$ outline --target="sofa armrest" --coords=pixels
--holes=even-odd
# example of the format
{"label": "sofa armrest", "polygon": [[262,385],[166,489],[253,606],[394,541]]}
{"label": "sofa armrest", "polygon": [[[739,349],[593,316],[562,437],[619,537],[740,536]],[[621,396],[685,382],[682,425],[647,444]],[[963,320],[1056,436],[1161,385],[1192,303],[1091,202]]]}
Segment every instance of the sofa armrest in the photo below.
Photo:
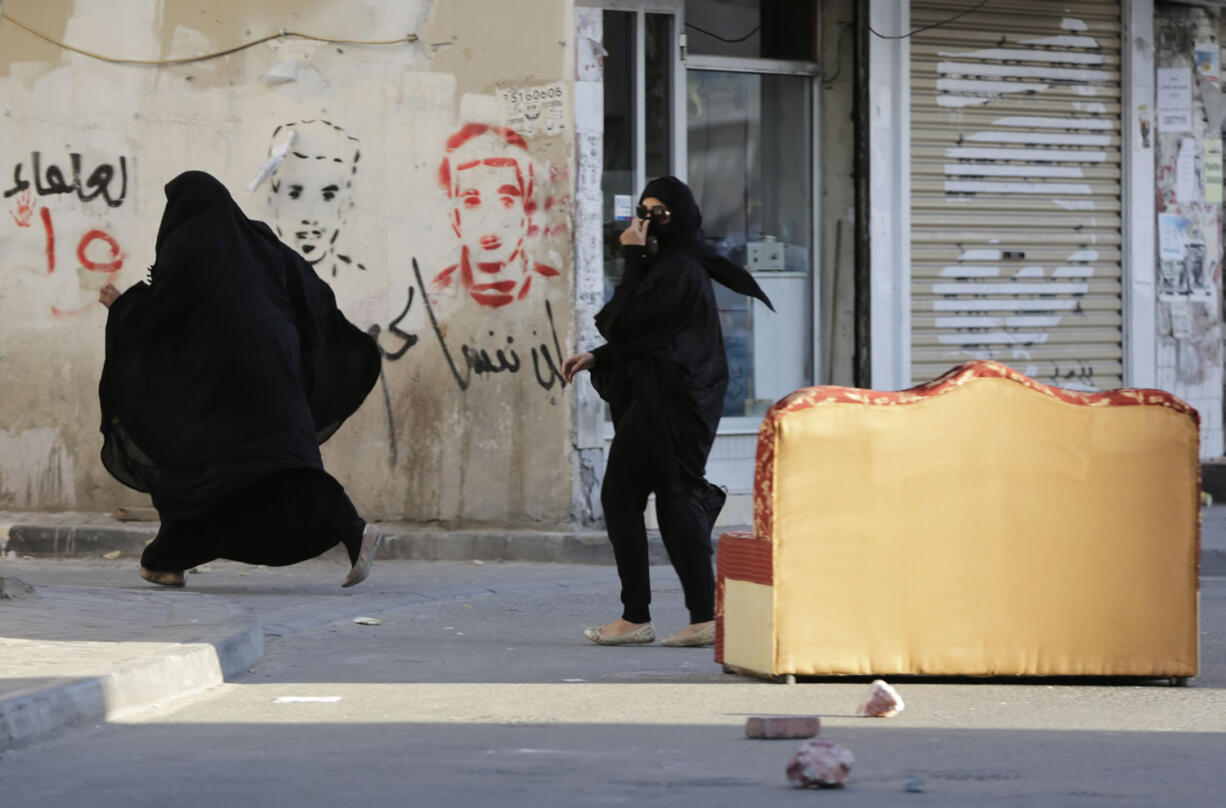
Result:
{"label": "sofa armrest", "polygon": [[726,579],[741,580],[771,586],[773,581],[772,543],[767,539],[758,537],[752,532],[737,531],[722,534],[718,543],[716,585],[716,627],[715,662],[723,663],[725,584]]}

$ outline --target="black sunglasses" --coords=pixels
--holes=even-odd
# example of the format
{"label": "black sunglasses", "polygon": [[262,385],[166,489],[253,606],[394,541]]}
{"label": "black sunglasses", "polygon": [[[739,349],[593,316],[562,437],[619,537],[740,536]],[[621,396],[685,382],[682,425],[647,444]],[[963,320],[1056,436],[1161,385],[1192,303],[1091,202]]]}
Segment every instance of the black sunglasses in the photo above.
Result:
{"label": "black sunglasses", "polygon": [[650,218],[657,223],[662,224],[668,223],[671,219],[671,213],[666,207],[658,205],[653,207],[649,210],[644,204],[638,204],[636,211],[637,217],[641,219],[645,219]]}

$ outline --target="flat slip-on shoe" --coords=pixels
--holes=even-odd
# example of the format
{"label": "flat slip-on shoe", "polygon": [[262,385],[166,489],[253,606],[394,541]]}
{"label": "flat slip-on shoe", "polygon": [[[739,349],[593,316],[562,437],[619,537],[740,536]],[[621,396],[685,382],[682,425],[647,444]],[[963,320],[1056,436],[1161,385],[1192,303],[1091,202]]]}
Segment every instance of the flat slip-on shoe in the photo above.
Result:
{"label": "flat slip-on shoe", "polygon": [[702,647],[714,645],[715,639],[715,627],[713,622],[706,627],[692,634],[685,636],[679,633],[671,635],[662,641],[662,645],[672,647]]}
{"label": "flat slip-on shoe", "polygon": [[364,529],[359,555],[342,583],[343,588],[351,587],[364,581],[369,576],[376,553],[383,539],[383,533],[380,527],[368,523]]}
{"label": "flat slip-on shoe", "polygon": [[183,571],[155,571],[141,566],[139,572],[140,576],[147,581],[163,586],[172,587],[185,587],[185,577]]}
{"label": "flat slip-on shoe", "polygon": [[600,626],[589,627],[584,629],[584,636],[597,645],[635,645],[648,644],[654,642],[656,638],[653,624],[649,623],[635,630],[616,636],[606,636],[602,634]]}

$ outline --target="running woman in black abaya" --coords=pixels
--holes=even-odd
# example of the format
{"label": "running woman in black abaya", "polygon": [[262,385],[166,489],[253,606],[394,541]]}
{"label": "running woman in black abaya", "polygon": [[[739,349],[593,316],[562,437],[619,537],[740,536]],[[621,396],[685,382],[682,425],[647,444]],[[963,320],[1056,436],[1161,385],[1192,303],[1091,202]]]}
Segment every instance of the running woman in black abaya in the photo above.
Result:
{"label": "running woman in black abaya", "polygon": [[563,365],[563,377],[569,382],[579,370],[590,370],[596,391],[609,403],[615,430],[602,486],[602,505],[621,583],[622,616],[609,624],[584,630],[588,640],[603,645],[645,644],[656,640],[649,609],[651,597],[644,511],[653,492],[662,540],[683,587],[691,625],[664,640],[669,646],[701,646],[714,644],[715,583],[711,564],[711,534],[726,494],[705,480],[706,460],[715,437],[728,381],[727,364],[712,280],[771,305],[748,271],[719,256],[702,238],[700,211],[688,186],[672,176],[651,181],[642,194],[636,217],[620,238],[626,263],[622,280],[612,298],[596,316],[597,329],[607,342],[593,351],[569,357]]}
{"label": "running woman in black abaya", "polygon": [[319,446],[358,408],[379,376],[380,356],[372,338],[355,327],[338,310],[331,289],[297,253],[280,242],[266,225],[246,218],[222,184],[206,173],[184,172],[165,186],[167,201],[156,240],[156,260],[148,280],[122,293],[108,285],[99,296],[109,310],[106,332],[106,359],[100,384],[104,465],[122,484],[150,494],[162,520],[157,537],[143,552],[140,573],[147,581],[168,586],[184,586],[184,571],[216,558],[274,566],[307,560],[340,543],[346,548],[352,566],[342,585],[351,586],[367,578],[382,536],[378,528],[362,521],[340,484],[324,471]]}

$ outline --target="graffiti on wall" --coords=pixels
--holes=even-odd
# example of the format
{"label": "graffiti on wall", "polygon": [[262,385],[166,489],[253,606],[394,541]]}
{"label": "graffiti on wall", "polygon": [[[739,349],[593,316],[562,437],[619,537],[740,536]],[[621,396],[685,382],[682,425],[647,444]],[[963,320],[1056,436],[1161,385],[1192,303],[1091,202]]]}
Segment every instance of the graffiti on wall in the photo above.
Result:
{"label": "graffiti on wall", "polygon": [[[70,152],[66,171],[54,162],[45,162],[41,151],[32,151],[28,161],[19,161],[12,170],[12,185],[2,193],[11,206],[8,212],[19,232],[28,231],[16,245],[30,250],[41,259],[36,266],[25,264],[17,267],[43,281],[42,297],[52,299],[47,308],[55,318],[76,314],[90,309],[98,290],[112,279],[123,266],[126,255],[119,242],[97,219],[99,213],[122,206],[127,196],[129,179],[127,157],[120,155],[114,163],[102,161],[88,165],[80,152]],[[52,204],[75,221],[66,228],[67,240],[58,237]],[[90,215],[84,222],[63,209],[60,200],[79,202]],[[76,278],[63,271],[68,266],[74,267]]]}
{"label": "graffiti on wall", "polygon": [[[930,378],[952,360],[991,358],[1012,363],[1030,376],[1075,389],[1107,389],[1121,384],[1119,219],[1109,167],[1118,160],[1119,118],[1111,109],[1119,95],[1094,23],[1056,15],[1049,36],[1010,31],[989,47],[961,50],[937,44],[939,58],[931,75],[946,129],[915,134],[917,147],[938,146],[944,158],[930,173],[925,162],[913,165],[912,191],[942,201],[939,218],[921,215],[913,226],[914,260],[913,295],[927,311],[919,316],[913,351],[914,381]],[[1029,229],[1003,222],[1034,220]]]}
{"label": "graffiti on wall", "polygon": [[460,243],[460,260],[437,274],[433,283],[440,291],[458,285],[480,306],[499,308],[527,297],[535,277],[551,278],[560,275],[557,269],[528,256],[527,237],[539,234],[532,223],[538,207],[535,197],[535,172],[524,138],[512,129],[471,123],[449,137],[439,171],[439,181],[450,202],[451,227]]}
{"label": "graffiti on wall", "polygon": [[[80,201],[85,202],[100,198],[110,207],[120,207],[126,197],[128,185],[127,161],[125,156],[118,156],[118,167],[106,162],[99,162],[83,180],[83,162],[81,153],[73,152],[69,154],[69,180],[58,164],[50,163],[44,167],[41,151],[32,151],[28,165],[20,160],[13,168],[13,185],[3,192],[6,198],[31,190],[39,197],[75,194]],[[118,189],[112,187],[118,178]]]}
{"label": "graffiti on wall", "polygon": [[340,269],[347,267],[365,271],[365,266],[343,250],[340,241],[348,210],[352,207],[352,186],[361,156],[359,140],[335,124],[320,118],[283,124],[275,128],[272,135],[274,143],[291,131],[295,133],[294,144],[271,180],[269,201],[272,223],[279,237],[300,253],[322,275],[337,276]]}
{"label": "graffiti on wall", "polygon": [[[404,307],[386,327],[376,324],[370,327],[369,332],[378,341],[384,358],[393,362],[402,359],[410,349],[419,344],[419,334],[405,330],[403,323],[419,301],[434,337],[439,346],[453,379],[461,391],[467,391],[476,377],[525,373],[530,365],[520,351],[526,351],[536,383],[543,390],[548,391],[565,386],[559,369],[563,358],[551,302],[545,301],[543,321],[529,325],[531,339],[526,346],[512,334],[488,330],[481,336],[455,345],[428,294],[418,263],[415,257],[412,261],[413,284],[408,287]],[[391,339],[381,338],[384,333],[391,334]]]}

